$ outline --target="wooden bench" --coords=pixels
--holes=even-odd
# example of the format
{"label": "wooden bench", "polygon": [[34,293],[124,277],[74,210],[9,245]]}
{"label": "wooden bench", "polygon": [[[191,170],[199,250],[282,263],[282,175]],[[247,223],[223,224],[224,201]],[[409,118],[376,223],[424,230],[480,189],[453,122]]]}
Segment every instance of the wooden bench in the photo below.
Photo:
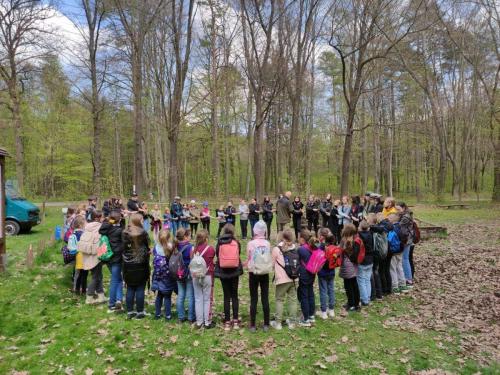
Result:
{"label": "wooden bench", "polygon": [[458,204],[453,204],[437,205],[438,208],[447,209],[466,209],[470,208],[470,206],[469,204],[465,204],[457,203]]}

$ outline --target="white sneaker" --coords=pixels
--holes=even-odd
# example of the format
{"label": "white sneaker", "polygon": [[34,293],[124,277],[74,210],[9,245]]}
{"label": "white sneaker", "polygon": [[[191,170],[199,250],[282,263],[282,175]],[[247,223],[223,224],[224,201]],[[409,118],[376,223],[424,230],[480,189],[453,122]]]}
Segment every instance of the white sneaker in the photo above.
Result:
{"label": "white sneaker", "polygon": [[334,318],[335,316],[335,311],[332,309],[328,309],[327,313],[329,318]]}
{"label": "white sneaker", "polygon": [[328,319],[328,316],[326,310],[325,312],[321,312],[320,314],[320,318],[324,320]]}
{"label": "white sneaker", "polygon": [[271,327],[272,327],[277,330],[282,330],[282,325],[281,323],[276,321],[272,321],[271,323]]}

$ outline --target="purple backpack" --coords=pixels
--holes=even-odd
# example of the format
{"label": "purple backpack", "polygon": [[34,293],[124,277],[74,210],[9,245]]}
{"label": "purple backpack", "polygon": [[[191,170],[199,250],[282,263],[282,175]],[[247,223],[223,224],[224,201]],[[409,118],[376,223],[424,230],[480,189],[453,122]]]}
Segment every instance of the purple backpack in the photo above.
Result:
{"label": "purple backpack", "polygon": [[153,265],[154,269],[153,274],[153,279],[159,281],[163,280],[167,280],[169,277],[169,262],[165,255],[162,255],[158,254],[156,246],[162,246],[158,244],[154,247],[153,254]]}

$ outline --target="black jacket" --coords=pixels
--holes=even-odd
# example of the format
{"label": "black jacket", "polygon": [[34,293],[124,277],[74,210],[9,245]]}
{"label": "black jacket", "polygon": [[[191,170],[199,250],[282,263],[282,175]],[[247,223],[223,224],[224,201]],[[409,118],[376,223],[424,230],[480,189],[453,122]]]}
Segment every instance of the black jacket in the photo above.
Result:
{"label": "black jacket", "polygon": [[293,201],[292,204],[293,210],[292,215],[295,217],[302,217],[303,213],[303,212],[299,210],[302,210],[304,206],[302,202],[300,200],[299,202]]}
{"label": "black jacket", "polygon": [[319,209],[319,202],[315,201],[312,202],[308,201],[306,205],[306,217],[308,221],[313,221],[318,220],[319,216],[319,211],[314,211],[314,209],[320,210]]}
{"label": "black jacket", "polygon": [[364,244],[365,248],[365,257],[361,265],[368,265],[373,264],[374,257],[373,236],[371,232],[369,231],[363,232],[363,231],[358,233]]}
{"label": "black jacket", "polygon": [[[215,249],[217,260],[215,267],[215,277],[222,279],[228,279],[238,277],[243,274],[243,270],[241,262],[241,259],[239,267],[235,268],[220,268],[218,260],[219,256],[219,249],[220,245],[227,244],[231,243],[234,239],[234,237],[224,234],[219,238]],[[237,240],[239,252],[241,256],[241,245]]]}
{"label": "black jacket", "polygon": [[127,210],[133,212],[137,212],[139,211],[140,203],[139,201],[134,201],[133,199],[129,199],[129,200],[127,204]]}
{"label": "black jacket", "polygon": [[112,258],[107,262],[112,264],[115,263],[122,263],[123,244],[122,235],[123,230],[120,223],[115,224],[111,224],[107,221],[102,223],[102,224],[99,230],[99,234],[107,236],[113,253]]}
{"label": "black jacket", "polygon": [[145,284],[149,278],[149,236],[144,230],[136,237],[132,237],[126,229],[122,234],[123,246],[123,252],[122,256],[123,260],[123,277],[126,284],[132,286],[139,286]]}
{"label": "black jacket", "polygon": [[254,204],[249,204],[249,214],[248,216],[249,220],[254,220],[258,221],[259,219],[259,213],[255,212],[258,211],[260,211],[260,207],[258,203]]}
{"label": "black jacket", "polygon": [[261,207],[263,212],[262,215],[262,219],[265,221],[272,221],[273,217],[273,211],[272,213],[273,204],[270,202],[264,202]]}

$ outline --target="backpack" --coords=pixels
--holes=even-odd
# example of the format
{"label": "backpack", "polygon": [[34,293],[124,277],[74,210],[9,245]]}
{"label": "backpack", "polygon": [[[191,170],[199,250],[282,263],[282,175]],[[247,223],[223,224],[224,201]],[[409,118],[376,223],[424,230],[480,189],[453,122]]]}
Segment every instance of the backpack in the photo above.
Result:
{"label": "backpack", "polygon": [[356,235],[354,239],[354,241],[359,247],[359,251],[357,257],[357,264],[361,264],[364,260],[366,254],[366,250],[363,242],[359,235]]}
{"label": "backpack", "polygon": [[189,265],[189,269],[192,277],[195,278],[195,277],[201,279],[205,277],[207,273],[208,270],[206,262],[203,256],[208,249],[210,247],[207,245],[203,251],[201,253],[197,252],[194,255]]}
{"label": "backpack", "polygon": [[384,233],[373,233],[373,246],[375,253],[380,259],[384,259],[387,257],[388,247],[388,239],[386,234]]}
{"label": "backpack", "polygon": [[254,249],[251,261],[249,264],[249,271],[257,275],[263,275],[271,273],[273,269],[273,260],[271,254],[270,247],[266,246],[260,246]]}
{"label": "backpack", "polygon": [[329,269],[334,269],[340,267],[342,263],[342,248],[338,246],[334,245],[328,245],[325,250],[325,255],[327,262],[328,260],[328,265]]}
{"label": "backpack", "polygon": [[312,251],[309,260],[305,266],[306,270],[311,273],[313,274],[317,274],[322,268],[326,261],[325,252],[319,248]]}
{"label": "backpack", "polygon": [[413,223],[413,244],[417,244],[419,243],[421,239],[421,235],[420,230],[416,222],[414,220]]}
{"label": "backpack", "polygon": [[72,262],[76,259],[76,253],[73,253],[69,250],[67,245],[64,245],[61,249],[62,257],[63,255],[63,260],[64,264],[68,264]]}
{"label": "backpack", "polygon": [[183,256],[183,251],[189,247],[189,244],[187,244],[181,250],[176,252],[170,257],[169,264],[169,272],[171,277],[175,280],[180,281],[184,281],[188,275],[188,271],[184,263]]}
{"label": "backpack", "polygon": [[280,267],[284,269],[287,275],[291,280],[296,280],[299,276],[299,266],[300,264],[298,251],[295,248],[286,252],[283,252],[282,248],[278,246],[278,248],[282,254],[284,259],[284,265],[279,264],[279,262],[276,262]]}
{"label": "backpack", "polygon": [[233,239],[229,244],[223,244],[219,246],[219,251],[218,260],[220,268],[238,268],[240,263],[239,252],[239,248],[238,243]]}
{"label": "backpack", "polygon": [[65,243],[68,243],[69,241],[70,236],[73,234],[74,230],[75,229],[71,227],[67,229],[64,234],[64,238],[63,239]]}
{"label": "backpack", "polygon": [[396,227],[394,227],[394,229],[390,231],[389,232],[387,236],[388,246],[389,250],[392,254],[396,254],[401,252],[402,250],[401,242],[399,237],[396,231]]}
{"label": "backpack", "polygon": [[97,249],[97,253],[98,259],[105,262],[110,260],[113,256],[113,252],[110,245],[108,237],[105,235],[100,236],[99,244]]}
{"label": "backpack", "polygon": [[153,262],[154,271],[153,274],[153,279],[158,281],[165,280],[170,276],[169,267],[169,263],[166,257],[166,256],[159,255],[156,249],[156,246],[162,246],[158,244],[154,247],[153,253],[153,257],[154,255]]}

